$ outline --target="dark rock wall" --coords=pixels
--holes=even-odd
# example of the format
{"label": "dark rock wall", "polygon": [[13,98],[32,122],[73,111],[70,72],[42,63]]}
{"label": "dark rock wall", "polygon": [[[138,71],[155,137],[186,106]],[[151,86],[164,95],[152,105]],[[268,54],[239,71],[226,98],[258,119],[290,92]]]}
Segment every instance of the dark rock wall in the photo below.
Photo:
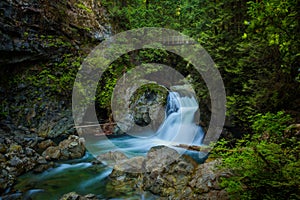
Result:
{"label": "dark rock wall", "polygon": [[[40,172],[47,169],[51,160],[81,157],[85,151],[82,140],[77,138],[71,111],[71,102],[72,82],[80,64],[80,59],[108,35],[110,34],[110,26],[106,17],[106,13],[100,1],[87,0],[0,0],[0,145],[0,197],[14,182],[16,177],[35,168]],[[65,88],[65,94],[60,89]],[[67,79],[62,79],[65,74]]]}
{"label": "dark rock wall", "polygon": [[0,67],[14,64],[47,59],[55,59],[61,54],[78,48],[83,44],[90,43],[103,40],[106,35],[110,33],[110,28],[107,23],[105,11],[99,1],[85,1],[81,0],[77,1],[73,0],[68,1],[48,0],[2,0],[0,3]]}

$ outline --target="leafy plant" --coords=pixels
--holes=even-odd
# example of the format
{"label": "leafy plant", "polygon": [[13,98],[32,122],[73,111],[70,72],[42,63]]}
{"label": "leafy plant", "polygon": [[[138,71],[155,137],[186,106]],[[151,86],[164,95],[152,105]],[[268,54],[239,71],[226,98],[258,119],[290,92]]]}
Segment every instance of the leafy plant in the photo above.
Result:
{"label": "leafy plant", "polygon": [[246,136],[237,142],[235,146],[230,148],[228,146],[229,141],[221,140],[214,150],[215,156],[221,156],[223,161],[222,168],[231,170],[233,174],[230,178],[222,178],[222,185],[230,194],[233,199],[299,199],[300,185],[300,163],[299,159],[300,145],[300,137],[292,133],[286,134],[288,124],[292,122],[291,117],[282,112],[275,113],[277,114],[268,113],[264,115],[259,114],[252,118],[252,126],[255,134]]}

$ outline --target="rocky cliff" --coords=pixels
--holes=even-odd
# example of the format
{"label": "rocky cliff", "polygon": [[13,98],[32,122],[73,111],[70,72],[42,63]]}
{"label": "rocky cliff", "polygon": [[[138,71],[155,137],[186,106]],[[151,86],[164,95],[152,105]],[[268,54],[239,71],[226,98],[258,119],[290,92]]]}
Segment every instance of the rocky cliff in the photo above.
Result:
{"label": "rocky cliff", "polygon": [[62,54],[77,49],[85,43],[90,43],[94,41],[101,41],[110,32],[110,28],[107,23],[105,11],[99,1],[88,0],[88,1],[81,0],[77,1],[73,0],[68,1],[48,0],[4,0],[0,2],[0,62],[1,69],[4,66],[26,63],[36,61],[46,60],[58,58]]}
{"label": "rocky cliff", "polygon": [[71,95],[73,82],[81,61],[91,48],[104,39],[110,32],[110,27],[107,22],[105,10],[102,6],[100,1],[86,0],[71,0],[67,1],[49,0],[1,0],[0,5],[0,136],[0,195],[14,183],[16,176],[33,169],[40,171],[45,170],[53,160],[80,157],[84,154],[85,150],[82,142],[77,142],[78,138],[72,135],[76,134],[72,117],[71,106]]}

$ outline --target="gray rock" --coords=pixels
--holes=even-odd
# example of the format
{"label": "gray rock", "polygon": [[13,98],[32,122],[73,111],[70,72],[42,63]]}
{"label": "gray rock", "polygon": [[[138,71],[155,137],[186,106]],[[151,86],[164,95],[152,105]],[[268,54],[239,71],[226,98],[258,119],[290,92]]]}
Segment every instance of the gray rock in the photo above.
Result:
{"label": "gray rock", "polygon": [[226,172],[218,170],[217,166],[221,162],[217,160],[199,165],[188,156],[181,156],[173,149],[164,146],[152,147],[145,158],[139,157],[124,160],[117,163],[109,177],[109,181],[107,187],[115,190],[119,192],[132,192],[132,190],[141,190],[148,191],[159,196],[163,199],[188,199],[192,200],[197,199],[217,199],[226,200],[229,198],[227,193],[224,189],[220,187],[219,182],[220,177],[227,177],[231,175]]}
{"label": "gray rock", "polygon": [[40,156],[37,160],[37,163],[40,164],[46,164],[47,162],[45,158]]}
{"label": "gray rock", "polygon": [[17,157],[13,157],[10,161],[10,165],[14,167],[19,166],[23,163],[21,159]]}
{"label": "gray rock", "polygon": [[[83,44],[88,41],[92,42],[95,40],[102,41],[106,35],[110,34],[110,30],[107,30],[105,10],[100,3],[92,1],[84,1],[84,4],[90,12],[85,11],[71,2],[59,2],[52,4],[51,0],[47,0],[42,3],[34,0],[22,1],[17,1],[3,0],[0,4],[3,11],[0,20],[1,25],[0,28],[1,35],[0,42],[0,66],[7,65],[30,62],[36,62],[48,59],[54,60],[63,54],[75,49],[75,46]],[[26,85],[20,83],[17,87],[21,90],[26,89]],[[55,38],[60,38],[61,42],[57,43]],[[83,2],[81,0],[77,3]],[[61,22],[63,18],[64,23]]]}
{"label": "gray rock", "polygon": [[71,192],[69,193],[68,193],[62,196],[63,197],[59,199],[62,200],[97,200],[100,198],[97,198],[97,196],[93,194],[88,194],[84,196],[80,195],[75,192]]}
{"label": "gray rock", "polygon": [[123,153],[118,151],[110,151],[108,152],[97,156],[97,159],[102,162],[105,162],[113,166],[115,164],[118,162],[123,161],[129,158]]}
{"label": "gray rock", "polygon": [[35,167],[33,171],[36,173],[41,173],[48,169],[52,167],[54,167],[54,163],[53,162],[49,162],[51,163],[40,164]]}
{"label": "gray rock", "polygon": [[46,159],[51,160],[63,160],[70,159],[81,158],[85,153],[85,148],[83,142],[82,143],[83,140],[77,136],[73,135],[69,135],[68,139],[61,141],[58,146],[51,146],[46,149],[42,154]]}
{"label": "gray rock", "polygon": [[145,167],[146,171],[150,172],[153,171],[162,171],[164,168],[165,167],[176,161],[180,156],[180,154],[178,154],[176,150],[170,148],[165,146],[155,146],[157,147],[152,147],[148,153],[147,154],[145,163]]}
{"label": "gray rock", "polygon": [[121,161],[117,162],[117,163],[114,168],[114,170],[122,171],[132,173],[140,173],[144,171],[143,162],[144,164],[145,158],[141,156],[137,156],[139,157],[135,157]]}

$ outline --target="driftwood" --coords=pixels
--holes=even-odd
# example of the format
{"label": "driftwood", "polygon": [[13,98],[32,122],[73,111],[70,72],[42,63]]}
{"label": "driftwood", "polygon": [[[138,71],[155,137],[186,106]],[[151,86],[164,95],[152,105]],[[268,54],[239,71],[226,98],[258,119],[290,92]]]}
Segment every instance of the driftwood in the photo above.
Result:
{"label": "driftwood", "polygon": [[175,147],[183,148],[189,150],[197,151],[202,152],[209,152],[212,148],[208,146],[200,146],[192,145],[178,144],[180,145],[175,145]]}

